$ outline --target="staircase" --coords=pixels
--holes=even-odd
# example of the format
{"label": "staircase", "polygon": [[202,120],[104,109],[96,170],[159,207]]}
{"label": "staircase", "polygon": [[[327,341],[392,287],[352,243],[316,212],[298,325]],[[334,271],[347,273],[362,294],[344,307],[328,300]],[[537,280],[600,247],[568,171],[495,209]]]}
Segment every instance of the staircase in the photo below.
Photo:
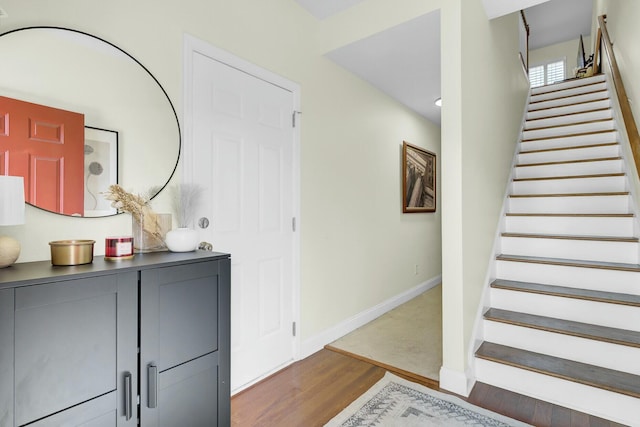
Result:
{"label": "staircase", "polygon": [[482,341],[475,353],[476,380],[625,424],[640,425],[640,248],[637,222],[625,173],[626,169],[603,75],[533,89],[507,204],[500,250],[495,262],[496,279],[490,284],[488,308],[482,321]]}

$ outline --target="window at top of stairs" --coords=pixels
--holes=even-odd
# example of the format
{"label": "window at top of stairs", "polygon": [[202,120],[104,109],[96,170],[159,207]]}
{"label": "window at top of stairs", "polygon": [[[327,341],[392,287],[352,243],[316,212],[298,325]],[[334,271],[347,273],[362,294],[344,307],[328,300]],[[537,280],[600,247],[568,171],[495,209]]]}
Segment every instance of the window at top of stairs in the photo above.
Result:
{"label": "window at top of stairs", "polygon": [[536,87],[554,83],[565,79],[565,60],[557,61],[529,68],[529,78],[531,87]]}

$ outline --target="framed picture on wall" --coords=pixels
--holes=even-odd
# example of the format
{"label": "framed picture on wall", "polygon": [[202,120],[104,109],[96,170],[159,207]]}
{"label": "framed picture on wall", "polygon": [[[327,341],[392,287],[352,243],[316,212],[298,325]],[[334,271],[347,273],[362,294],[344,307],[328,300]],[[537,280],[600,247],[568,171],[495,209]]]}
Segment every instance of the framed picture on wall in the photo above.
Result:
{"label": "framed picture on wall", "polygon": [[100,216],[116,214],[116,209],[110,206],[110,201],[105,199],[101,194],[107,191],[109,186],[118,183],[118,132],[89,126],[85,126],[85,144],[84,148],[85,158],[85,190],[84,199],[85,209],[84,216]]}
{"label": "framed picture on wall", "polygon": [[403,213],[432,212],[436,212],[436,155],[429,151],[403,141],[402,159],[403,177]]}

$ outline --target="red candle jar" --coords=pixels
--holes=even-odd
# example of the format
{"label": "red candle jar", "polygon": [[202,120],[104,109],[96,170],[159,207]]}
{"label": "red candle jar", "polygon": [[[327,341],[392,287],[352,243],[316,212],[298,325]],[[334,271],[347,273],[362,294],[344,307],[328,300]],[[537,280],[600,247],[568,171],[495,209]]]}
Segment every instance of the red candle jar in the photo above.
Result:
{"label": "red candle jar", "polygon": [[129,259],[133,258],[133,237],[129,236],[119,236],[115,237],[107,237],[105,240],[105,260],[114,260]]}

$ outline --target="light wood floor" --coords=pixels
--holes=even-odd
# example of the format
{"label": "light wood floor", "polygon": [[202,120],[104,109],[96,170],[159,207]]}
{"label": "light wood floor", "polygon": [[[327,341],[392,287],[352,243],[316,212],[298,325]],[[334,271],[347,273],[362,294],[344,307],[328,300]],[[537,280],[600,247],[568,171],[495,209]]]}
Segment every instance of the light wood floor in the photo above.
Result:
{"label": "light wood floor", "polygon": [[[322,426],[384,376],[385,369],[346,355],[324,349],[304,360],[297,362],[246,390],[234,396],[231,401],[232,426],[257,427],[307,427]],[[475,387],[467,400],[471,403],[536,426],[567,427],[620,426],[614,423],[561,407],[479,383]]]}

